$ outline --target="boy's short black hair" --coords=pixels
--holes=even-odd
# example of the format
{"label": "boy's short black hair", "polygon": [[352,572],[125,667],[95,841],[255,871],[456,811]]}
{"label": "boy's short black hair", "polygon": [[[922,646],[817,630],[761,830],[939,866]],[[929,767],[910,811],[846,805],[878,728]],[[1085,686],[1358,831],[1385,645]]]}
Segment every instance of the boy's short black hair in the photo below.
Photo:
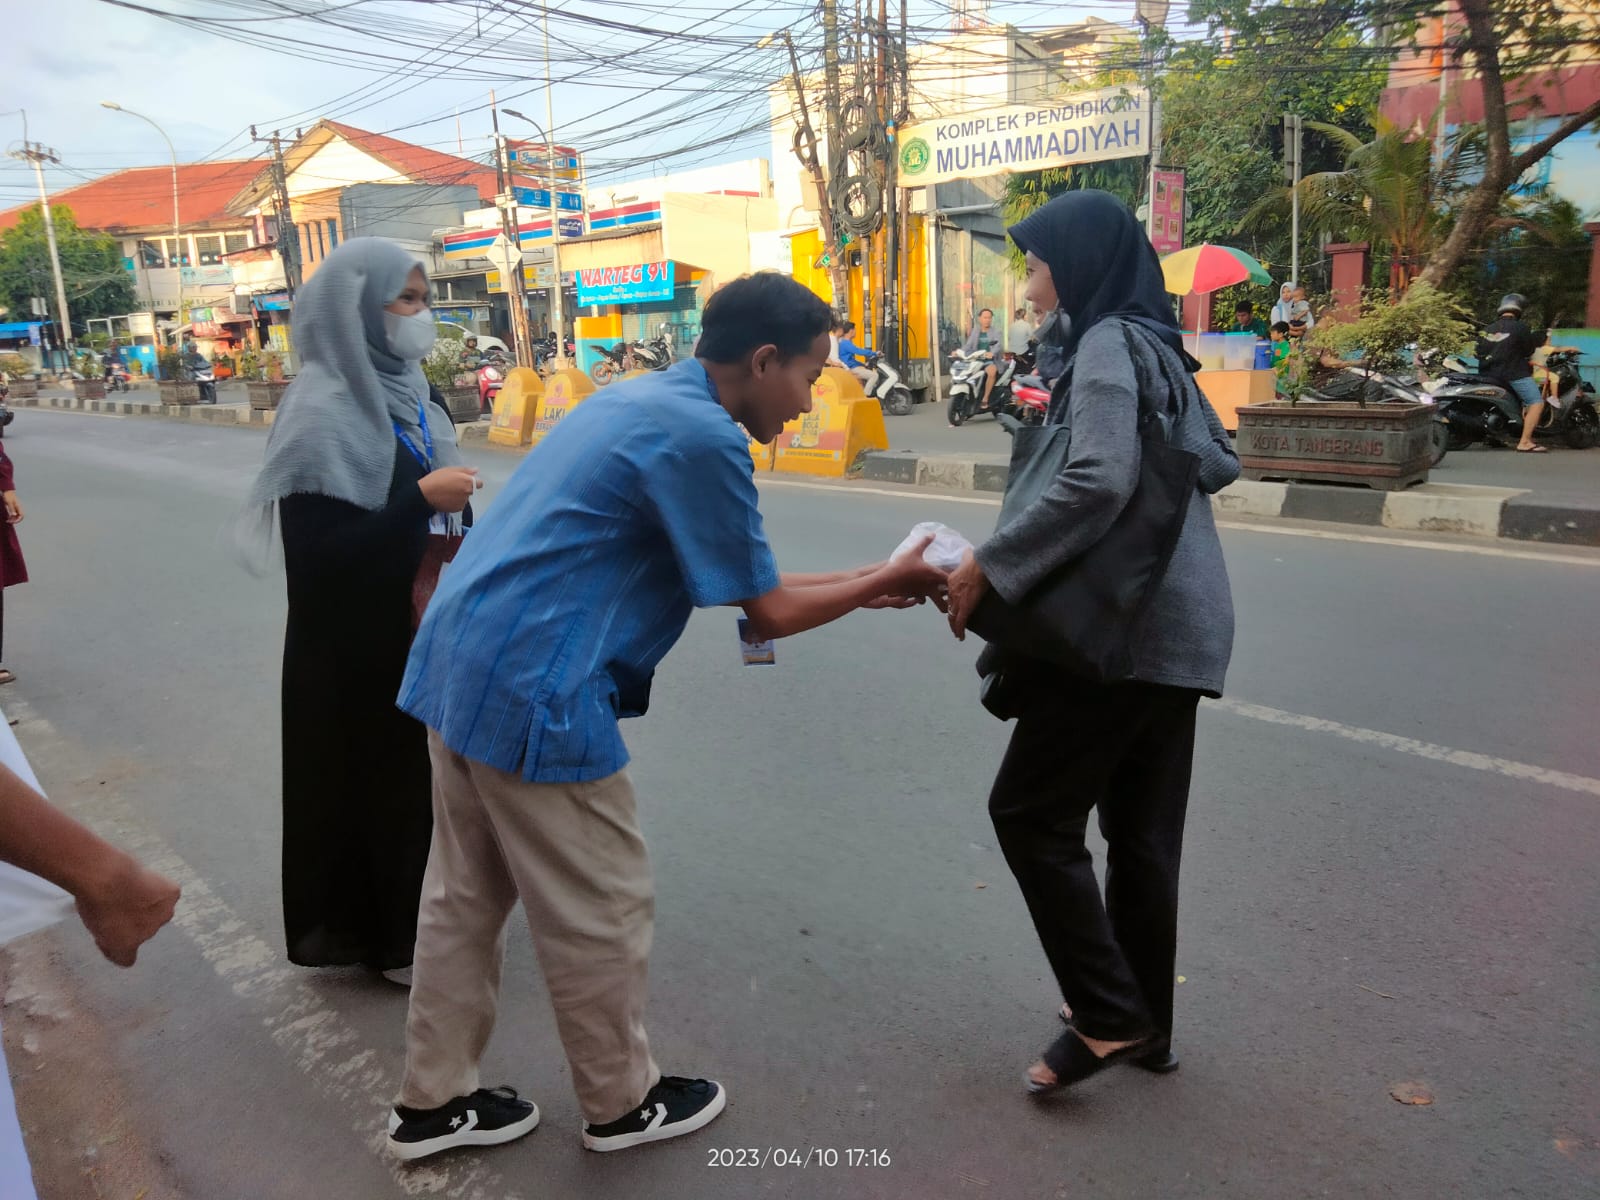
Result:
{"label": "boy's short black hair", "polygon": [[1254,312],[1253,304],[1247,301],[1241,301],[1236,305],[1235,314],[1242,312]]}
{"label": "boy's short black hair", "polygon": [[1271,331],[1286,334],[1290,332],[1290,327],[1287,322],[1279,321],[1270,326]]}
{"label": "boy's short black hair", "polygon": [[696,356],[722,365],[740,362],[756,349],[769,344],[776,346],[782,360],[810,350],[817,338],[830,332],[836,319],[827,304],[805,286],[775,271],[761,271],[735,279],[716,291],[706,305],[702,315],[702,331],[696,352]]}
{"label": "boy's short black hair", "polygon": [[843,319],[838,322],[837,328],[839,333],[844,334],[857,330],[857,324],[854,320]]}

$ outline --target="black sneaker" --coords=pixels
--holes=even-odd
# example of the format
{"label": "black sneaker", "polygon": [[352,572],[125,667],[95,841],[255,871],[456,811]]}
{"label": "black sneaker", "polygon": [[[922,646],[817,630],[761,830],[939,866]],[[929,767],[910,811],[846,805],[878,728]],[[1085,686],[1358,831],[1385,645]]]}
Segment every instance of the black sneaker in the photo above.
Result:
{"label": "black sneaker", "polygon": [[516,1091],[508,1087],[479,1090],[434,1109],[424,1110],[395,1106],[389,1120],[388,1144],[392,1152],[404,1160],[411,1161],[457,1147],[498,1145],[512,1141],[532,1131],[539,1122],[539,1111],[533,1103],[520,1099]]}
{"label": "black sneaker", "polygon": [[602,1125],[583,1124],[583,1143],[591,1151],[607,1152],[685,1135],[703,1128],[718,1116],[726,1107],[726,1094],[720,1084],[708,1080],[663,1076],[646,1096],[639,1107],[615,1121]]}

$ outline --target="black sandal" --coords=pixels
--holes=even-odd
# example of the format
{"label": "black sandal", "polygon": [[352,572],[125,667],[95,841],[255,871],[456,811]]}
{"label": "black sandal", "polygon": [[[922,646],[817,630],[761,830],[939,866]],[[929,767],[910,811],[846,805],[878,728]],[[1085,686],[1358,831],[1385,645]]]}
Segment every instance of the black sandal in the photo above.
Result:
{"label": "black sandal", "polygon": [[1074,1029],[1068,1029],[1055,1040],[1042,1056],[1043,1062],[1055,1075],[1054,1082],[1042,1083],[1025,1073],[1025,1083],[1029,1092],[1035,1095],[1050,1094],[1085,1080],[1122,1061],[1135,1058],[1150,1051],[1158,1037],[1153,1034],[1101,1057],[1096,1056]]}
{"label": "black sandal", "polygon": [[[1178,1070],[1181,1064],[1177,1055],[1172,1051],[1170,1038],[1157,1038],[1152,1040],[1147,1051],[1134,1059],[1134,1065],[1145,1071],[1155,1074],[1169,1074]],[[1073,1018],[1067,1005],[1063,1004],[1056,1014],[1062,1023],[1070,1029],[1074,1028]]]}

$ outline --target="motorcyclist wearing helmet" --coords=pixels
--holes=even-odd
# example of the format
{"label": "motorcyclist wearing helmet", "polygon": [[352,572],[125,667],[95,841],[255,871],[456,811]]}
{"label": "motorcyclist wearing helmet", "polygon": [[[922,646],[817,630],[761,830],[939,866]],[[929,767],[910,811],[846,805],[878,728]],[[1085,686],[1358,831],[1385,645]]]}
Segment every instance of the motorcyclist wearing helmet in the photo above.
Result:
{"label": "motorcyclist wearing helmet", "polygon": [[1544,403],[1533,375],[1531,359],[1544,340],[1543,334],[1536,334],[1521,318],[1526,306],[1525,297],[1514,293],[1503,296],[1497,308],[1497,320],[1481,333],[1477,346],[1480,374],[1502,384],[1517,397],[1523,408],[1522,434],[1517,450],[1521,452],[1542,453],[1547,449],[1534,443],[1534,434],[1544,410]]}

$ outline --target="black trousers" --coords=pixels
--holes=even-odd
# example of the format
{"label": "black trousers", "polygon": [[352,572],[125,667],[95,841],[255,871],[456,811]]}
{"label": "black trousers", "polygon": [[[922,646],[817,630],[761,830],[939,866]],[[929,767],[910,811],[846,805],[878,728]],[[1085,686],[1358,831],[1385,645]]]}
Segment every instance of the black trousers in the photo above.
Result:
{"label": "black trousers", "polygon": [[[1030,681],[1023,709],[992,790],[989,808],[1002,850],[1024,896],[1043,947],[1080,1033],[1102,1040],[1132,1040],[1153,1032],[1170,1035],[1172,1026],[1180,861],[1190,782],[1198,692],[1144,683],[1098,685],[1053,675]],[[1085,837],[1090,810],[1096,809],[1108,850],[1105,896],[1102,900]]]}

